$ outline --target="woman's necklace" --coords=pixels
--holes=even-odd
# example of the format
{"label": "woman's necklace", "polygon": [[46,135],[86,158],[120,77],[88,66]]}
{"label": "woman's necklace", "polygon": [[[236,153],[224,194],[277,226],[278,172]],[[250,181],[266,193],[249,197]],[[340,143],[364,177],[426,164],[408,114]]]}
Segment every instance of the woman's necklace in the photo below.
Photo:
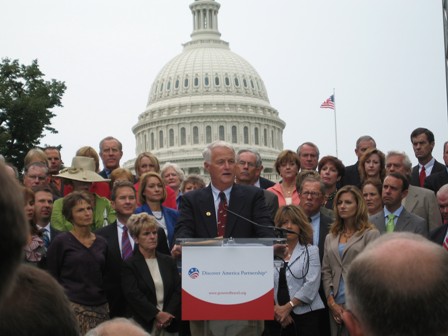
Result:
{"label": "woman's necklace", "polygon": [[[155,218],[155,219],[159,221],[160,220],[162,220],[163,216],[163,212],[161,211],[153,211],[153,215]],[[160,213],[160,217],[158,217],[157,218],[156,213]]]}
{"label": "woman's necklace", "polygon": [[326,203],[333,201],[334,198],[337,192],[337,190],[335,190],[335,191],[331,193],[328,195],[327,195],[326,199]]}
{"label": "woman's necklace", "polygon": [[344,230],[343,232],[342,230],[342,234],[347,240],[349,239],[354,235],[355,231],[349,232],[348,232]]}
{"label": "woman's necklace", "polygon": [[285,194],[289,197],[290,197],[294,189],[294,185],[290,187],[286,187],[283,183],[282,186],[282,187],[284,194]]}

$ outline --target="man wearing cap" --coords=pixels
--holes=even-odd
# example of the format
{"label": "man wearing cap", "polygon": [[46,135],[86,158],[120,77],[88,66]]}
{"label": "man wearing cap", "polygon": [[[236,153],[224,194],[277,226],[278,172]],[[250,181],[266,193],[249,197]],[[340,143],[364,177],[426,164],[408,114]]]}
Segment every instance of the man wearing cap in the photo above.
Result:
{"label": "man wearing cap", "polygon": [[[73,158],[71,167],[63,169],[57,177],[63,178],[65,183],[72,183],[74,191],[85,191],[91,196],[94,215],[94,219],[92,227],[92,231],[107,225],[116,220],[115,212],[112,208],[108,199],[99,196],[89,191],[90,187],[93,182],[105,182],[109,180],[103,178],[95,172],[95,164],[92,158],[77,156]],[[68,231],[72,229],[73,225],[63,217],[62,212],[64,198],[60,198],[54,202],[53,211],[51,218],[51,225],[55,228],[61,231]]]}

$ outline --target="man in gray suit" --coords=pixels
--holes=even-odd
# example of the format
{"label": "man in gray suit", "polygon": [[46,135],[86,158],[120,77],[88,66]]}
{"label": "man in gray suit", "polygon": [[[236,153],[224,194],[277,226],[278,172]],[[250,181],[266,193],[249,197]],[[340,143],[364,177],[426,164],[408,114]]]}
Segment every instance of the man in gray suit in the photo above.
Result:
{"label": "man in gray suit", "polygon": [[[263,168],[261,156],[260,156],[259,152],[253,149],[243,149],[238,151],[236,159],[235,178],[237,184],[250,185],[260,187],[260,185],[257,185],[257,181],[259,181],[260,175]],[[263,189],[265,200],[271,214],[272,219],[274,219],[277,212],[279,206],[278,197],[273,193],[264,189]]]}
{"label": "man in gray suit", "polygon": [[[429,231],[439,227],[442,223],[440,214],[438,210],[436,197],[434,193],[430,190],[409,184],[408,195],[403,199],[402,203],[406,210],[425,219],[428,226],[427,230]],[[404,152],[392,151],[388,151],[386,158],[386,172],[387,174],[395,172],[399,173],[410,179],[412,165],[408,156]]]}
{"label": "man in gray suit", "polygon": [[387,175],[383,183],[382,198],[384,206],[384,210],[368,218],[376,226],[380,233],[404,231],[417,233],[427,237],[428,235],[427,223],[424,219],[407,211],[402,204],[402,199],[407,196],[409,185],[408,179],[402,174],[394,172]]}

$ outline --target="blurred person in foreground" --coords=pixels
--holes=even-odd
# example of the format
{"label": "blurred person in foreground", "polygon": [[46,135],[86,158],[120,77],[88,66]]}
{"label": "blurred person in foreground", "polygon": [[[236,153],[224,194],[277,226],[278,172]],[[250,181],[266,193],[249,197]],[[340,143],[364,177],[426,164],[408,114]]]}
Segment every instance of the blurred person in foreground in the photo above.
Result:
{"label": "blurred person in foreground", "polygon": [[9,293],[15,280],[15,276],[19,265],[23,260],[23,249],[29,238],[29,224],[25,216],[23,194],[17,181],[7,173],[4,162],[0,162],[0,221],[0,240],[3,244],[0,244],[0,308],[6,295]]}
{"label": "blurred person in foreground", "polygon": [[79,331],[76,320],[72,311],[68,300],[63,289],[47,272],[31,266],[23,264],[19,268],[11,294],[6,297],[5,304],[0,310],[0,335],[7,336],[79,336]]}
{"label": "blurred person in foreground", "polygon": [[137,323],[132,320],[124,318],[114,318],[114,319],[104,322],[95,328],[89,331],[85,336],[124,336],[122,335],[131,336],[152,336],[142,329]]}
{"label": "blurred person in foreground", "polygon": [[448,255],[447,251],[417,234],[400,232],[382,236],[361,252],[352,263],[347,276],[347,309],[342,314],[343,321],[352,336],[359,336],[363,335],[376,336],[392,335],[397,336],[415,336],[428,335],[437,336],[448,335]]}

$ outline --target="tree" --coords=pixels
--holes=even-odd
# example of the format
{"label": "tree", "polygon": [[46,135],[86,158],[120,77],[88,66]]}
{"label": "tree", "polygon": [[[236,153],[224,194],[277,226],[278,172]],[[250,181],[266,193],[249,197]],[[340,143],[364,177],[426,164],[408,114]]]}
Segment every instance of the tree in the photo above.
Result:
{"label": "tree", "polygon": [[21,171],[23,167],[23,159],[29,149],[37,146],[45,131],[57,134],[57,130],[51,127],[51,119],[56,115],[49,110],[57,106],[62,107],[61,100],[66,88],[65,83],[53,79],[49,81],[44,81],[44,74],[40,71],[37,60],[33,60],[31,65],[20,65],[18,60],[11,60],[5,57],[0,64],[0,153],[4,155],[7,161],[12,163]]}

